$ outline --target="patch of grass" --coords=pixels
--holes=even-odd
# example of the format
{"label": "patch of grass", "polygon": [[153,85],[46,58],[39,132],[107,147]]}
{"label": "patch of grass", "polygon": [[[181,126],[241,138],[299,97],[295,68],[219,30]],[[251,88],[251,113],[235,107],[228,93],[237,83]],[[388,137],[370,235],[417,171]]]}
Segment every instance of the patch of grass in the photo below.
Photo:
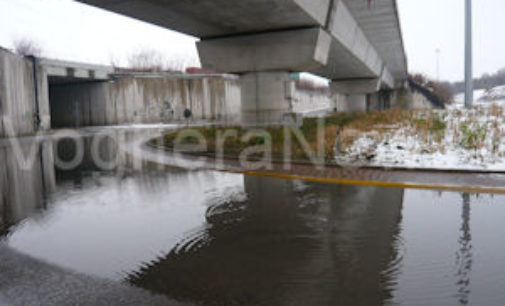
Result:
{"label": "patch of grass", "polygon": [[[353,131],[352,142],[363,133],[375,133],[379,140],[382,136],[404,126],[413,127],[423,133],[436,135],[441,140],[447,127],[444,121],[437,115],[431,115],[420,117],[418,113],[397,109],[384,111],[365,113],[337,113],[324,118],[322,122],[324,129],[324,159],[331,162],[335,155],[335,148],[343,145],[335,142],[341,141],[343,137]],[[213,126],[196,129],[204,136],[207,143],[207,154],[215,154],[218,149],[219,136],[229,129],[236,132],[235,137],[227,137],[224,141],[224,154],[228,156],[238,156],[243,150],[252,146],[259,146],[267,143],[266,134],[272,145],[272,158],[277,159],[283,159],[284,153],[285,127],[277,126],[253,129],[248,129],[238,126],[227,127]],[[318,130],[321,118],[305,118],[299,129],[313,151],[317,153],[318,145]],[[290,151],[293,159],[306,160],[310,158],[294,134],[290,132],[291,144]],[[169,149],[174,149],[177,136],[185,128],[174,133],[167,134],[161,139],[152,140],[152,144],[159,146],[162,145]],[[185,140],[183,144],[197,144],[196,138],[190,137]],[[243,137],[252,131],[256,133],[245,141]]]}
{"label": "patch of grass", "polygon": [[465,123],[461,125],[461,141],[460,143],[463,148],[470,150],[477,150],[483,147],[485,142],[487,126],[486,125],[482,125],[475,123],[473,124]]}
{"label": "patch of grass", "polygon": [[364,113],[360,113],[354,114],[353,121],[346,125],[351,128],[363,131],[368,131],[380,129],[384,127],[404,124],[410,120],[412,116],[412,112],[398,109],[393,110],[381,111],[376,112]]}
{"label": "patch of grass", "polygon": [[489,113],[493,116],[498,117],[503,117],[503,109],[500,107],[495,103],[493,103],[489,109]]}
{"label": "patch of grass", "polygon": [[441,142],[445,134],[447,128],[447,124],[442,120],[438,114],[431,114],[433,115],[426,116],[416,119],[412,120],[412,126],[415,128],[416,132],[420,134],[426,140],[429,136],[437,142]]}
{"label": "patch of grass", "polygon": [[438,116],[431,119],[430,130],[432,133],[436,133],[443,132],[446,130],[447,126],[445,122],[443,121],[442,121]]}
{"label": "patch of grass", "polygon": [[447,126],[445,122],[443,121],[437,116],[438,117],[433,117],[416,119],[414,122],[414,127],[419,131],[423,130],[426,131],[433,133],[438,133],[443,132],[446,130]]}

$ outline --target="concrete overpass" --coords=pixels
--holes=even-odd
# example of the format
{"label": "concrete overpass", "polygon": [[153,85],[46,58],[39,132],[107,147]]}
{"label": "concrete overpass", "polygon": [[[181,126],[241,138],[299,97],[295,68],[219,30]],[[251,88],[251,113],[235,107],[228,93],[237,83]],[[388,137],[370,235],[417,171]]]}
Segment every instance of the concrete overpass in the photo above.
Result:
{"label": "concrete overpass", "polygon": [[267,121],[275,121],[288,111],[293,90],[288,81],[290,72],[310,72],[332,80],[333,92],[346,95],[351,103],[364,103],[367,94],[375,93],[382,89],[395,89],[403,86],[407,78],[407,66],[396,0],[203,0],[191,1],[169,0],[78,0],[89,4],[200,38],[197,45],[203,67],[223,72],[236,73],[242,76],[242,106],[244,115]]}

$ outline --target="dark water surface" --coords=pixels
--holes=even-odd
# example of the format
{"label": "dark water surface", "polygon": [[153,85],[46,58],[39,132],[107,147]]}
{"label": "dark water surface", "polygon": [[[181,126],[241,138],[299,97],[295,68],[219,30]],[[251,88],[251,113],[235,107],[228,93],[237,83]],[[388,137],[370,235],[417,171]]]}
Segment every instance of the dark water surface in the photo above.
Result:
{"label": "dark water surface", "polygon": [[85,165],[74,171],[56,171],[52,161],[55,151],[51,143],[41,143],[39,157],[28,171],[17,166],[11,146],[0,148],[0,205],[0,232],[3,248],[11,249],[43,262],[83,274],[125,283],[181,301],[207,305],[376,305],[387,304],[410,305],[505,305],[505,197],[424,191],[319,184],[205,171],[158,170],[98,172],[93,166]]}

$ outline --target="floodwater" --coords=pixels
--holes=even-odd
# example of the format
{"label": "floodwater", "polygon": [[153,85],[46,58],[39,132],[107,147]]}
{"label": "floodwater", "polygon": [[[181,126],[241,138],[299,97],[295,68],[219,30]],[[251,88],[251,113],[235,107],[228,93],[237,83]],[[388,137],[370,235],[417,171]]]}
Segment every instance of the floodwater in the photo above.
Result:
{"label": "floodwater", "polygon": [[[0,149],[0,254],[14,252],[15,256],[32,258],[30,269],[37,271],[37,265],[120,284],[193,305],[505,305],[505,196],[481,195],[321,184],[207,171],[190,171],[147,167],[130,171],[98,171],[96,166],[86,161],[75,170],[59,170],[54,163],[55,155],[66,152],[65,142],[55,147],[51,141],[43,141],[38,147],[37,157],[30,169],[22,169],[16,160],[14,147],[5,143]],[[24,266],[2,262],[0,273],[0,303],[4,300],[13,305],[24,305],[23,295],[39,289],[26,284]],[[92,299],[93,291],[80,296],[83,305]],[[111,151],[105,140],[101,144],[103,153]],[[55,290],[52,295],[67,293]],[[1,276],[8,271],[9,278]]]}

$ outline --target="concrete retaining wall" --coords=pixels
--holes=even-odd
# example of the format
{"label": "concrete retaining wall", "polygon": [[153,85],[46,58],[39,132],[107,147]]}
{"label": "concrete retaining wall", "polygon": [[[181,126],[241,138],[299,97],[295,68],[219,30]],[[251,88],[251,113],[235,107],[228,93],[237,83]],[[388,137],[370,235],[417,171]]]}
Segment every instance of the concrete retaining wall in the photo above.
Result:
{"label": "concrete retaining wall", "polygon": [[322,93],[317,91],[303,90],[296,90],[293,105],[293,111],[296,113],[309,113],[324,110],[330,110],[334,108],[334,103],[332,99],[329,94]]}
{"label": "concrete retaining wall", "polygon": [[[42,69],[37,65],[37,77],[34,78],[33,67],[33,63],[30,59],[19,56],[1,48],[0,51],[0,137],[4,137],[32,133],[37,129],[36,110],[38,105],[40,116],[40,127],[43,129],[49,127],[49,110],[47,94],[47,80]],[[38,97],[38,101],[35,96],[35,79],[37,80]]]}
{"label": "concrete retaining wall", "polygon": [[218,77],[207,77],[191,78],[169,77],[146,78],[136,77],[123,77],[109,82],[96,82],[69,84],[58,84],[50,86],[51,113],[53,128],[62,127],[108,125],[138,123],[152,123],[181,121],[185,120],[183,115],[185,109],[191,109],[193,121],[210,120],[225,122],[232,122],[240,120],[240,90],[236,80]]}
{"label": "concrete retaining wall", "polygon": [[416,110],[430,109],[434,108],[432,103],[423,95],[417,92],[413,91],[412,94],[411,98],[409,102],[409,109]]}
{"label": "concrete retaining wall", "polygon": [[222,122],[230,122],[239,121],[241,109],[240,100],[240,88],[237,80],[223,77],[177,78],[141,78],[133,77],[117,79],[110,86],[110,101],[108,109],[109,119],[108,124],[143,123],[180,121],[185,120],[183,115],[185,109],[190,109],[192,113],[192,120],[214,120]]}

